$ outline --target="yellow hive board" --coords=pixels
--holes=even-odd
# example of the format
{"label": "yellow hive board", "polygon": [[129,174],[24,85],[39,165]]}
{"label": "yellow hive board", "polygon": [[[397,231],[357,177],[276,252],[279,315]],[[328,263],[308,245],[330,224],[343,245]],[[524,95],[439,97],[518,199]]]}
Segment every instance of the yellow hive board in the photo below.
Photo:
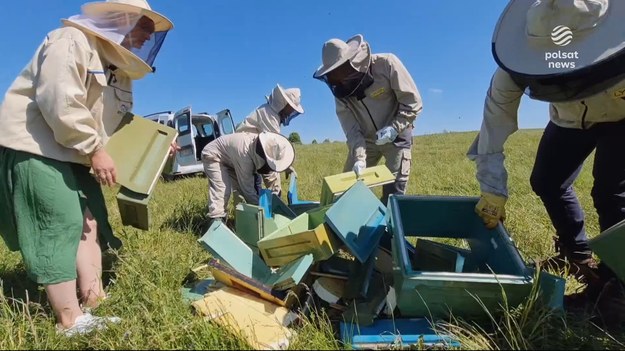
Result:
{"label": "yellow hive board", "polygon": [[203,299],[196,301],[192,304],[197,311],[212,321],[226,328],[230,331],[244,338],[253,348],[259,350],[274,349],[287,349],[293,332],[286,327],[297,317],[287,309],[268,302],[236,289],[225,287],[210,293]]}
{"label": "yellow hive board", "polygon": [[372,167],[366,168],[359,177],[352,171],[325,177],[322,184],[320,203],[321,206],[329,204],[335,201],[337,197],[346,191],[359,180],[362,180],[364,184],[371,188],[394,182],[395,177],[385,165],[379,165]]}

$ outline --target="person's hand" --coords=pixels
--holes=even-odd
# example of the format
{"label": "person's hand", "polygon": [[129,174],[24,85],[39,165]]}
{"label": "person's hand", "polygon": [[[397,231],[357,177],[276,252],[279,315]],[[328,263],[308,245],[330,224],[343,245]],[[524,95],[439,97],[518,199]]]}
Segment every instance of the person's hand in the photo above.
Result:
{"label": "person's hand", "polygon": [[480,199],[475,208],[476,213],[482,218],[485,226],[489,229],[495,228],[500,221],[504,221],[506,217],[505,210],[506,197],[486,192],[482,192]]}
{"label": "person's hand", "polygon": [[376,141],[376,145],[381,145],[389,143],[394,141],[398,134],[397,130],[394,127],[388,126],[377,131],[376,134],[377,139]]}
{"label": "person's hand", "polygon": [[292,175],[297,178],[297,174],[293,166],[291,166],[285,170],[286,179],[290,179],[288,178]]}
{"label": "person's hand", "polygon": [[113,160],[110,156],[104,149],[105,148],[101,148],[95,152],[91,156],[91,165],[95,176],[98,182],[103,185],[111,186],[115,185],[116,181],[116,168]]}
{"label": "person's hand", "polygon": [[176,141],[174,140],[171,144],[169,150],[169,156],[172,157],[176,154],[176,152],[180,150],[181,149],[178,145]]}
{"label": "person's hand", "polygon": [[361,161],[356,161],[353,167],[353,171],[355,172],[357,177],[359,177],[362,172],[366,167],[366,165],[365,161],[363,161],[359,160]]}

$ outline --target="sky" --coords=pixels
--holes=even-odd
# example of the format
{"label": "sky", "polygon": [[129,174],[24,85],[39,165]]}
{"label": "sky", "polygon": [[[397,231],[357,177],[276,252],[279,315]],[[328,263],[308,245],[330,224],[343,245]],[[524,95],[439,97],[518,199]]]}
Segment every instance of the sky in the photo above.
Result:
{"label": "sky", "polygon": [[[362,34],[374,53],[395,53],[411,74],[423,99],[423,110],[415,122],[415,135],[438,133],[446,131],[474,131],[480,128],[485,94],[496,66],[490,50],[492,34],[500,14],[507,4],[506,0],[473,1],[461,0],[387,0],[381,1],[295,0],[148,0],[153,10],[165,15],[174,23],[155,61],[157,71],[134,83],[134,113],[142,115],[168,110],[175,111],[190,105],[194,111],[214,113],[227,108],[231,111],[236,123],[241,121],[258,106],[265,103],[265,98],[277,83],[286,88],[297,87],[301,89],[304,113],[282,129],[282,134],[299,133],[304,144],[325,139],[343,141],[345,137],[334,111],[334,100],[328,86],[311,77],[321,63],[321,50],[324,42],[332,38],[347,39],[356,34]],[[60,19],[79,13],[83,0],[21,0],[1,2],[0,9],[1,42],[3,47],[0,59],[0,90],[3,94],[30,59],[48,32],[60,26]],[[519,128],[544,128],[548,121],[548,104],[523,98],[519,114]]]}

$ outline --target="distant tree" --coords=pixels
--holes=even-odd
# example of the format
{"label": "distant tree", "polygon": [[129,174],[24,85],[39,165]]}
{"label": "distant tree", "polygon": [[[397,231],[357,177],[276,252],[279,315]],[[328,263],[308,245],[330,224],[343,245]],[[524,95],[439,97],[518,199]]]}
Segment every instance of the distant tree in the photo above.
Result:
{"label": "distant tree", "polygon": [[330,139],[326,138],[323,142],[324,143],[330,143],[331,142]]}
{"label": "distant tree", "polygon": [[291,134],[290,132],[288,139],[291,143],[296,144],[302,144],[300,136],[297,132],[292,132]]}
{"label": "distant tree", "polygon": [[312,144],[318,144],[317,140],[315,139],[313,139],[312,142]]}

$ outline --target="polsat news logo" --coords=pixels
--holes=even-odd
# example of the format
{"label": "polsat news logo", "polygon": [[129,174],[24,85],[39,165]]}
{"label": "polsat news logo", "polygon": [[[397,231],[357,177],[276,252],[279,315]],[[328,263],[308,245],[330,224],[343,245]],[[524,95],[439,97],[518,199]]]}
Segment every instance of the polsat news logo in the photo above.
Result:
{"label": "polsat news logo", "polygon": [[[545,60],[548,64],[548,68],[557,69],[575,68],[575,62],[574,60],[579,58],[579,55],[577,51],[566,51],[559,50],[551,52],[545,52]],[[559,25],[554,27],[551,33],[551,39],[554,44],[561,47],[565,47],[571,43],[573,39],[573,33],[569,27],[563,25]]]}

